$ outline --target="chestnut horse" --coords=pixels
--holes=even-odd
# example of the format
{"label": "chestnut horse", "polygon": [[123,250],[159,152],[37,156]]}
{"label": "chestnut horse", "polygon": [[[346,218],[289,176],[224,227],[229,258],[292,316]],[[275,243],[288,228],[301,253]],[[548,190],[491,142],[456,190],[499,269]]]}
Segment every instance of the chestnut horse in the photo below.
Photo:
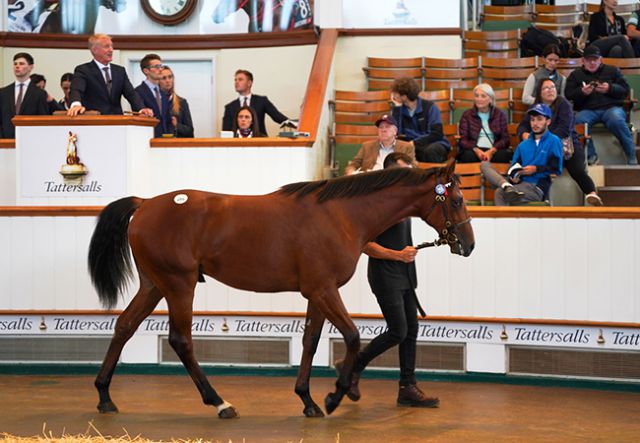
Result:
{"label": "chestnut horse", "polygon": [[343,336],[347,349],[343,367],[336,383],[336,391],[327,395],[324,406],[329,414],[338,406],[349,387],[356,356],[360,346],[359,334],[340,297],[338,289],[352,277],[364,246],[388,228],[409,216],[419,217],[440,232],[439,244],[448,244],[452,253],[468,256],[474,248],[474,236],[457,177],[453,173],[453,159],[444,167],[427,170],[396,168],[327,180],[289,184],[271,194],[260,196],[225,195],[191,190],[176,191],[147,200],[135,197],[127,197],[111,203],[101,213],[89,247],[89,271],[103,306],[113,308],[131,273],[130,246],[139,275],[140,289],[117,320],[113,337],[95,383],[99,393],[99,412],[118,412],[110,397],[109,387],[122,347],[164,296],[169,310],[169,341],[195,383],[205,404],[216,406],[220,419],[237,416],[235,408],[220,397],[210,384],[194,356],[191,334],[194,290],[205,274],[229,286],[255,292],[299,291],[308,300],[301,361],[295,389],[304,404],[304,414],[311,418],[325,415],[310,396],[309,381],[312,361],[325,319],[329,320]]}

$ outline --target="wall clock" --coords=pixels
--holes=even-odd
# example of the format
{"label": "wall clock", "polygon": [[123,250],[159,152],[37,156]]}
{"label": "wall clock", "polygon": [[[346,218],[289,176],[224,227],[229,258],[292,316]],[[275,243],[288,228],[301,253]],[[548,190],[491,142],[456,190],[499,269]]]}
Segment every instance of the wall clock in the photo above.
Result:
{"label": "wall clock", "polygon": [[141,0],[142,7],[146,14],[154,21],[164,25],[175,25],[182,22],[188,18],[196,6],[197,0]]}

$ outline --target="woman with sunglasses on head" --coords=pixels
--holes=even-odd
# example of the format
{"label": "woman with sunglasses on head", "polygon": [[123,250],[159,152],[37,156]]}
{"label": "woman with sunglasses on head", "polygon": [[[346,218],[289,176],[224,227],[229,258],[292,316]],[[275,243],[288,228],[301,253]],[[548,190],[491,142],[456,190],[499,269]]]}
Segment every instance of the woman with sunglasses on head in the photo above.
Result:
{"label": "woman with sunglasses on head", "polygon": [[[552,118],[548,129],[563,141],[564,158],[563,165],[584,193],[587,204],[594,206],[602,206],[602,201],[596,192],[595,184],[587,172],[585,165],[585,149],[581,144],[575,128],[575,119],[571,103],[565,98],[559,95],[554,80],[550,79],[543,79],[538,83],[535,103],[541,103],[550,107],[552,111]],[[523,140],[528,139],[531,133],[530,115],[526,114],[518,129],[518,135]]]}
{"label": "woman with sunglasses on head", "polygon": [[553,80],[559,95],[564,96],[564,91],[566,83],[566,77],[560,74],[557,70],[557,65],[560,60],[561,56],[560,48],[555,44],[549,44],[543,48],[542,53],[543,66],[541,66],[528,76],[524,85],[522,97],[522,103],[529,105],[534,104],[537,91],[535,87],[542,79],[549,78]]}
{"label": "woman with sunglasses on head", "polygon": [[188,102],[184,98],[177,95],[175,89],[174,75],[170,67],[164,66],[159,83],[161,90],[168,95],[171,108],[171,120],[173,125],[176,130],[176,137],[189,138],[194,138],[194,129],[189,107]]}

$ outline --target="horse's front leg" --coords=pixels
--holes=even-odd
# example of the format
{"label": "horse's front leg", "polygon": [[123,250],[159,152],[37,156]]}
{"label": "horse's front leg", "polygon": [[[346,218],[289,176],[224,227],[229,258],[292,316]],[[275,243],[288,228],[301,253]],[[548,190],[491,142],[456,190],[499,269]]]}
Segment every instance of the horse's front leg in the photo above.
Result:
{"label": "horse's front leg", "polygon": [[320,339],[325,317],[315,306],[312,302],[308,302],[305,326],[303,338],[303,351],[295,387],[296,394],[300,397],[304,404],[304,408],[303,412],[306,417],[323,417],[324,414],[318,405],[313,400],[310,394],[309,384],[312,362]]}
{"label": "horse's front leg", "polygon": [[325,407],[328,414],[331,414],[339,405],[342,399],[349,389],[351,382],[354,366],[360,346],[360,340],[359,333],[355,325],[351,319],[341,299],[337,288],[332,288],[322,293],[314,299],[317,309],[321,311],[326,318],[342,333],[346,348],[346,353],[343,365],[336,383],[336,391],[327,395],[325,399]]}

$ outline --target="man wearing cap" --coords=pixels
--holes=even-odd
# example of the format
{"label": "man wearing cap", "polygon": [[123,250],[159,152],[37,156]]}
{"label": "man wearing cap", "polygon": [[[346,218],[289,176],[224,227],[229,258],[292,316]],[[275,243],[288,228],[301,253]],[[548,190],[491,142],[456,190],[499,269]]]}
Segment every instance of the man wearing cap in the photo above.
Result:
{"label": "man wearing cap", "polygon": [[551,174],[561,175],[562,171],[563,148],[561,139],[547,130],[552,118],[552,111],[547,105],[539,103],[530,108],[526,113],[530,116],[531,136],[519,143],[514,154],[509,172],[509,182],[496,170],[492,164],[486,161],[481,162],[481,171],[489,183],[497,188],[495,193],[494,202],[496,206],[515,205],[527,202],[544,201],[547,197],[551,185]]}
{"label": "man wearing cap", "polygon": [[[638,164],[632,135],[626,122],[626,116],[622,107],[624,98],[629,94],[630,87],[617,67],[603,64],[600,49],[594,45],[590,45],[585,50],[583,56],[583,66],[573,71],[568,77],[565,92],[566,97],[571,100],[577,113],[576,118],[576,124],[586,123],[590,126],[602,122],[620,142],[626,156],[627,164],[632,165]],[[587,157],[589,165],[597,163],[598,157],[592,139],[587,139]]]}
{"label": "man wearing cap", "polygon": [[408,77],[395,79],[391,87],[391,93],[393,101],[401,105],[394,108],[392,114],[398,124],[398,132],[403,140],[410,141],[414,146],[417,160],[423,162],[432,162],[436,163],[445,162],[452,146],[444,135],[442,117],[439,109],[433,102],[423,99],[419,96],[420,86],[415,79]]}
{"label": "man wearing cap", "polygon": [[378,119],[374,124],[378,129],[378,135],[377,140],[373,140],[362,144],[356,155],[345,168],[345,175],[372,170],[378,170],[383,168],[384,161],[387,155],[393,152],[400,152],[406,154],[415,162],[415,151],[412,143],[401,141],[396,139],[398,129],[396,120],[391,115],[385,114]]}

